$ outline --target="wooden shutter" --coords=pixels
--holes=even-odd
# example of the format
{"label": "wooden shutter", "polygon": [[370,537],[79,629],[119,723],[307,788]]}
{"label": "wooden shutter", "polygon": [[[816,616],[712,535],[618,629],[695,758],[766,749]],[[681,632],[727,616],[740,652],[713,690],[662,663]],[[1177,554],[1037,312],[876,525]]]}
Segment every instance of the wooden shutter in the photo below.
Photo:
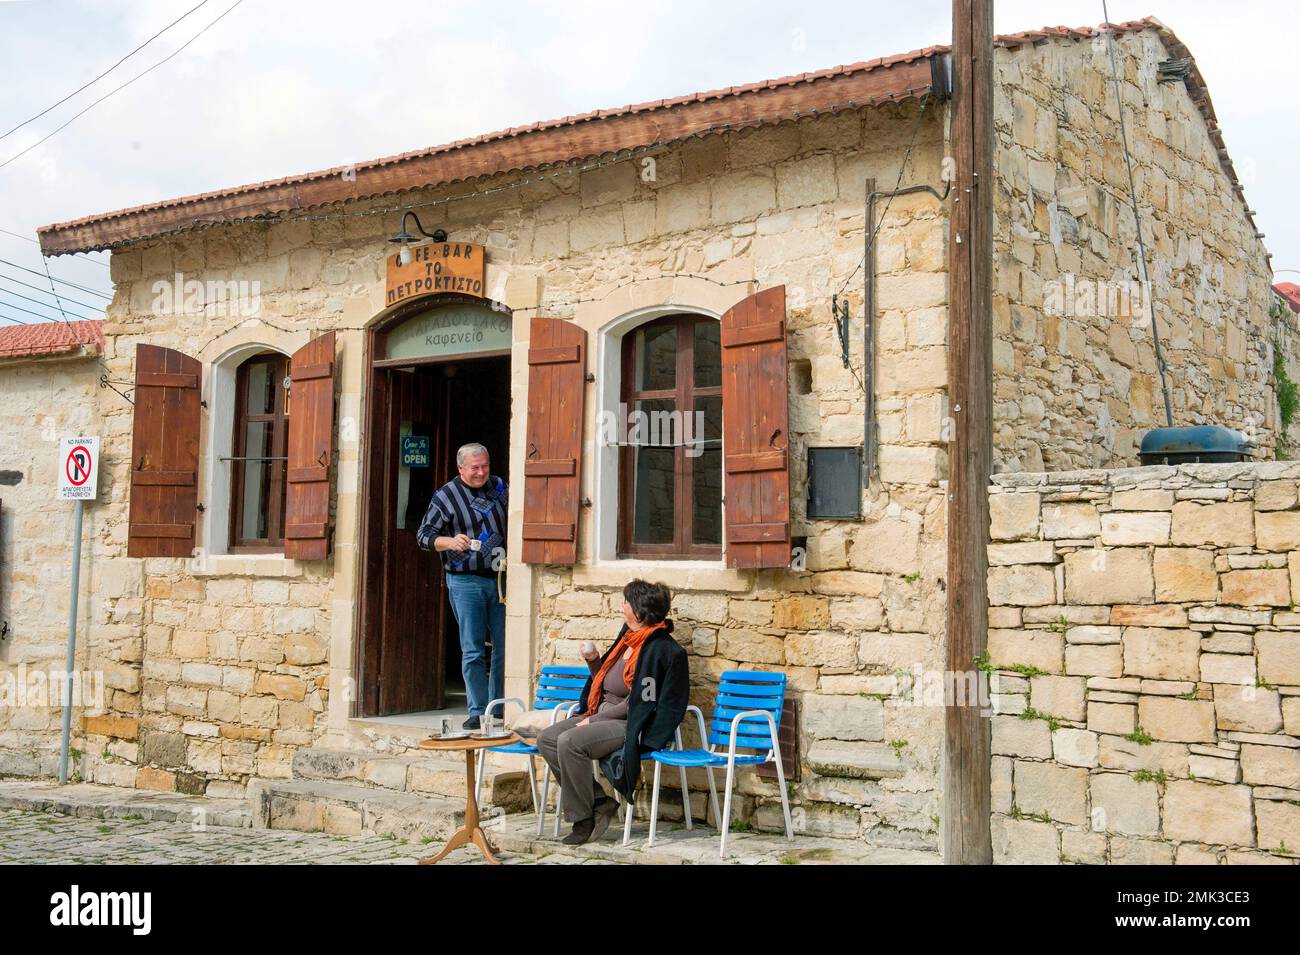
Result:
{"label": "wooden shutter", "polygon": [[335,351],[335,334],[332,330],[312,340],[294,353],[290,360],[290,392],[284,535],[285,557],[304,560],[324,560],[329,552],[330,492],[330,466],[333,458]]}
{"label": "wooden shutter", "polygon": [[585,331],[567,320],[533,317],[530,328],[527,430],[525,452],[522,560],[529,564],[576,564],[577,525],[580,502],[581,461],[585,383]]}
{"label": "wooden shutter", "polygon": [[130,496],[128,530],[128,557],[190,557],[195,545],[195,522],[197,511],[197,474],[199,454],[201,365],[196,359],[171,349],[141,343],[136,349]]}
{"label": "wooden shutter", "polygon": [[784,285],[753,294],[726,312],[721,321],[723,392],[724,495],[726,519],[725,557],[729,567],[770,568],[789,566],[790,556],[789,458]]}

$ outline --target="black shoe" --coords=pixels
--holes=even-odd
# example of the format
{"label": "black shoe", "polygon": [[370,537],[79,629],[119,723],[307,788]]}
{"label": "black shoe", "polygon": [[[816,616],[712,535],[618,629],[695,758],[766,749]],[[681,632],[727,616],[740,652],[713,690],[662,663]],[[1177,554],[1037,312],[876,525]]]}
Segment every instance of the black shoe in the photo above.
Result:
{"label": "black shoe", "polygon": [[605,834],[617,812],[618,804],[615,800],[603,797],[594,804],[595,817],[593,829],[587,841],[595,841]]}
{"label": "black shoe", "polygon": [[478,716],[472,715],[462,723],[462,729],[469,730],[477,730],[481,728],[481,718]]}
{"label": "black shoe", "polygon": [[564,837],[561,842],[566,845],[582,845],[591,839],[595,823],[595,816],[585,819],[576,821],[570,834]]}

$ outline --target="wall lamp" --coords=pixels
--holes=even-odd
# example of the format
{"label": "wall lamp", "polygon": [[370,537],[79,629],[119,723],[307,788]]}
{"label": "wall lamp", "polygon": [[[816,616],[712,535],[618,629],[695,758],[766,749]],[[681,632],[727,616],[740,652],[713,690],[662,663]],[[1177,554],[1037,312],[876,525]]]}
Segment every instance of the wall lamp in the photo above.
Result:
{"label": "wall lamp", "polygon": [[414,220],[415,228],[419,234],[436,242],[445,242],[447,238],[447,232],[440,228],[435,230],[431,233],[424,230],[415,212],[407,210],[403,215],[398,232],[387,241],[401,245],[398,255],[398,260],[401,265],[408,265],[412,260],[411,245],[419,241],[418,237],[408,232],[406,226],[408,218]]}

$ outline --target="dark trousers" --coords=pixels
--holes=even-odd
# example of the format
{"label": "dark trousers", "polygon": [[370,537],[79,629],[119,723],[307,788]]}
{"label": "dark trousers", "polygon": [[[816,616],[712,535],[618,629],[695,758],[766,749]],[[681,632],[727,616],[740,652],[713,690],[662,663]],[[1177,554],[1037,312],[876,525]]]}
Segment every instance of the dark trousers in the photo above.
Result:
{"label": "dark trousers", "polygon": [[596,784],[591,762],[623,748],[626,735],[626,720],[604,720],[579,726],[582,716],[559,721],[543,730],[537,738],[537,747],[561,786],[563,814],[568,821],[592,818]]}

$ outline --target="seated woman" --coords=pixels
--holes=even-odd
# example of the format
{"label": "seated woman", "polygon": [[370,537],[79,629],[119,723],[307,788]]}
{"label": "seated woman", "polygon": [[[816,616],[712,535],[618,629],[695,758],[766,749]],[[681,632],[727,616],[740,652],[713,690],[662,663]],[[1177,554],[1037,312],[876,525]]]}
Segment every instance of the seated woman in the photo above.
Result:
{"label": "seated woman", "polygon": [[561,841],[573,846],[601,837],[616,811],[617,803],[603,794],[597,800],[592,761],[622,750],[621,772],[609,781],[630,801],[639,777],[642,754],[668,746],[687,709],[689,677],[686,653],[671,636],[673,621],[667,618],[672,595],[666,586],[635,579],[623,589],[624,624],[611,648],[601,657],[593,653],[586,660],[592,675],[584,686],[576,714],[543,730],[538,737],[538,748],[560,784],[565,818],[574,823],[572,832]]}

